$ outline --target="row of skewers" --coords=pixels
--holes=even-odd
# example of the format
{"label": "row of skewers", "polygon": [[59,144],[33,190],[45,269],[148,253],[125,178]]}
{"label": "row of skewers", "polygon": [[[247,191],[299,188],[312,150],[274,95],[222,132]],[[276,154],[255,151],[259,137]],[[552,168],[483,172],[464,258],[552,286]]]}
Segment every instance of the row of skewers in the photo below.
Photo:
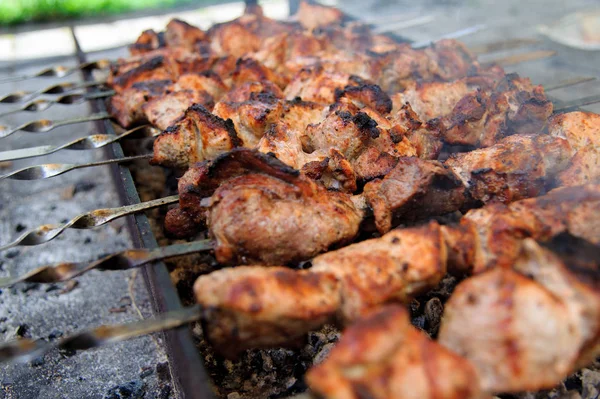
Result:
{"label": "row of skewers", "polygon": [[[421,51],[396,43],[353,24],[342,25],[339,11],[303,4],[296,23],[281,23],[267,19],[254,6],[241,18],[204,32],[180,21],[170,22],[164,35],[146,31],[132,48],[132,59],[116,63],[107,82],[116,93],[110,100],[111,113],[125,128],[148,122],[163,132],[155,139],[152,163],[187,170],[179,181],[179,196],[108,213],[113,216],[176,201],[180,206],[168,212],[164,227],[172,236],[192,238],[206,226],[212,239],[147,251],[125,251],[89,265],[65,264],[43,268],[2,283],[63,281],[93,268],[127,268],[212,247],[219,263],[228,267],[200,277],[193,286],[198,306],[136,325],[90,331],[60,342],[61,347],[88,348],[106,342],[202,319],[205,337],[225,356],[234,356],[244,349],[284,346],[328,322],[349,326],[328,359],[306,375],[312,392],[328,398],[388,397],[475,398],[497,393],[549,388],[596,357],[600,323],[597,287],[600,191],[599,115],[577,112],[552,116],[553,108],[542,88],[517,75],[507,75],[498,67],[481,67],[460,43],[445,40]],[[447,305],[437,343],[410,325],[403,303],[435,287],[447,273],[471,276],[459,285]],[[0,348],[2,360],[48,350],[44,343],[19,341]],[[38,244],[59,235],[63,228],[29,231],[10,245]],[[458,211],[465,213],[458,223],[443,225],[426,219]],[[353,244],[360,231],[375,232],[382,236]],[[100,223],[88,215],[69,225],[86,227]],[[302,271],[288,267],[309,259],[312,267]],[[417,226],[391,230],[407,221]]]}

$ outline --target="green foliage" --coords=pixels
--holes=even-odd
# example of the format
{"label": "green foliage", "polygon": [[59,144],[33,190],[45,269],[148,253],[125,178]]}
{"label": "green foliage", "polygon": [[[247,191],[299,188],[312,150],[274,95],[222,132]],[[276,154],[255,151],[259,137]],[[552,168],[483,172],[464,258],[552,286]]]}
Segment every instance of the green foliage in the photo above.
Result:
{"label": "green foliage", "polygon": [[169,7],[177,4],[190,3],[194,0],[0,0],[0,24],[14,24],[31,21],[46,21],[71,18],[113,14],[123,12],[149,8]]}

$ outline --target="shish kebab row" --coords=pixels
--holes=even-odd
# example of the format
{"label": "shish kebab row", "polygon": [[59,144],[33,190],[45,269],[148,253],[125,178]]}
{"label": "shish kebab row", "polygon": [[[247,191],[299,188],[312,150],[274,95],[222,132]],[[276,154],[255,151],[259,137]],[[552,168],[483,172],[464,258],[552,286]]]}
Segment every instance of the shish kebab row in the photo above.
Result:
{"label": "shish kebab row", "polygon": [[[199,278],[194,288],[204,311],[205,334],[223,351],[274,345],[290,341],[323,323],[336,320],[347,324],[366,314],[365,327],[386,336],[386,340],[362,341],[360,327],[356,335],[351,329],[328,361],[307,376],[312,390],[326,397],[359,397],[367,392],[375,397],[399,397],[408,386],[401,379],[436,370],[435,379],[425,373],[419,397],[481,397],[489,393],[548,388],[593,357],[598,327],[597,298],[563,263],[527,241],[523,247],[541,255],[524,267],[518,256],[515,271],[511,271],[523,237],[530,236],[543,240],[565,230],[597,243],[598,186],[564,188],[535,199],[516,202],[508,206],[492,205],[468,213],[459,225],[440,226],[435,223],[397,231],[314,258],[311,269],[300,271],[280,267],[268,268],[252,266],[221,270]],[[182,181],[187,200],[182,197],[182,209],[170,215],[189,228],[189,216],[203,220],[207,204],[210,208],[209,219],[215,210],[230,210],[228,219],[214,217],[212,225],[216,236],[214,221],[223,221],[225,228],[254,213],[255,219],[272,222],[289,212],[272,215],[275,207],[263,208],[268,200],[286,202],[294,218],[310,208],[317,208],[317,216],[310,214],[315,225],[320,204],[343,214],[355,214],[352,222],[358,226],[368,203],[373,211],[377,228],[384,233],[394,222],[391,215],[402,218],[446,212],[463,207],[470,202],[509,201],[542,193],[553,179],[565,183],[565,169],[584,181],[598,169],[580,172],[571,156],[598,146],[587,129],[594,116],[576,113],[551,121],[548,135],[526,135],[539,132],[546,124],[546,117],[532,120],[540,126],[529,131],[499,130],[486,144],[479,137],[469,145],[492,146],[457,156],[444,163],[428,160],[434,156],[401,152],[370,175],[360,172],[358,158],[363,148],[376,148],[377,160],[386,152],[371,143],[391,130],[367,110],[360,116],[363,88],[347,90],[348,83],[340,89],[350,94],[334,93],[342,111],[331,116],[331,126],[341,126],[344,134],[334,145],[351,166],[335,176],[336,168],[305,168],[303,176],[253,151],[237,150],[220,158],[214,163],[195,166]],[[418,293],[434,287],[448,270],[458,273],[477,272],[500,265],[509,267],[485,272],[461,284],[446,310],[456,318],[445,319],[439,342],[455,353],[427,340],[409,326],[403,311],[396,308],[383,309],[372,317],[367,313],[389,302],[403,302]],[[488,110],[483,106],[455,125],[460,128],[476,121],[481,125],[471,132],[494,132],[488,117],[475,117]],[[325,190],[306,176],[319,180],[327,186],[354,192],[353,184],[343,185],[354,172],[357,187],[366,181],[361,198]],[[327,147],[328,134],[317,134],[300,148],[309,155]],[[485,312],[495,335],[464,313],[478,304]],[[531,324],[557,321],[569,320],[566,327],[554,331],[553,337]],[[377,351],[352,351],[353,345],[385,345]],[[224,160],[244,158],[250,161],[231,169]],[[506,343],[494,358],[487,355],[496,342]],[[233,258],[254,262],[254,258],[242,250]],[[543,112],[546,106],[543,99],[530,102]],[[219,187],[208,204],[200,198]],[[482,331],[480,340],[470,340],[473,331]],[[499,113],[503,128],[510,112]],[[239,204],[249,204],[245,212],[234,212]],[[274,235],[267,245],[283,245]],[[479,103],[480,95],[460,108]],[[207,121],[211,117],[199,107],[195,107]],[[540,338],[553,344],[539,348]],[[413,184],[413,195],[406,192],[406,184]],[[519,369],[497,365],[519,363]],[[301,168],[307,163],[295,161],[290,165]],[[181,141],[181,148],[199,141]],[[418,355],[423,354],[423,369],[419,368]],[[409,172],[423,178],[414,183]],[[233,242],[238,246],[245,241],[234,236]],[[557,277],[548,284],[547,272]],[[422,134],[424,142],[431,143],[429,135]],[[506,134],[518,134],[497,142]],[[352,205],[357,211],[344,213]],[[375,322],[387,318],[388,325]],[[533,278],[539,268],[541,279]],[[254,200],[256,191],[264,195]]]}
{"label": "shish kebab row", "polygon": [[[486,398],[493,394],[550,388],[597,356],[600,331],[600,301],[597,286],[600,257],[598,218],[600,207],[600,185],[562,187],[540,197],[517,201],[509,205],[493,204],[468,212],[459,223],[442,226],[435,222],[416,227],[394,230],[381,237],[361,242],[314,258],[310,269],[296,270],[285,267],[244,266],[219,270],[197,278],[194,288],[205,335],[224,354],[231,356],[246,348],[279,346],[294,342],[307,332],[326,323],[349,325],[340,342],[325,361],[308,372],[306,381],[313,392],[324,398],[388,398],[411,397],[446,398]],[[410,325],[406,310],[393,303],[406,303],[414,297],[435,287],[447,273],[476,274],[458,285],[446,305],[438,340],[434,342]],[[101,330],[66,339],[58,345],[81,348],[96,346],[113,336],[132,337],[128,329]],[[26,340],[21,346],[0,350],[3,360],[38,348],[35,344]],[[146,324],[138,333],[173,327],[194,319],[187,315],[184,320]],[[541,247],[534,239],[543,242],[557,254]]]}

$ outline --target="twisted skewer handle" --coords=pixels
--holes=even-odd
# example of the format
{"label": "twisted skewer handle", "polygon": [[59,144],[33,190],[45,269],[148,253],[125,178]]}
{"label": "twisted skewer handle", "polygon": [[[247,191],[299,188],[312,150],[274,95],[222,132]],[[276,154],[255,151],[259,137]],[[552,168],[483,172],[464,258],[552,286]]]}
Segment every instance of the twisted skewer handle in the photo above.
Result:
{"label": "twisted skewer handle", "polygon": [[4,138],[9,136],[20,130],[31,133],[45,133],[62,126],[86,122],[110,118],[109,114],[105,112],[101,112],[84,117],[55,121],[44,119],[28,122],[16,127],[0,126],[0,138]]}
{"label": "twisted skewer handle", "polygon": [[82,229],[86,229],[100,226],[118,218],[145,210],[177,202],[179,198],[177,194],[159,199],[115,208],[98,209],[78,215],[66,223],[61,225],[44,225],[28,230],[10,243],[0,246],[0,252],[18,245],[27,246],[38,245],[49,241],[53,239],[69,228]]}
{"label": "twisted skewer handle", "polygon": [[86,101],[112,96],[116,93],[111,90],[107,91],[103,91],[95,93],[82,93],[66,94],[53,99],[38,99],[29,101],[20,107],[0,114],[0,117],[24,111],[29,112],[40,112],[48,109],[53,105],[58,104],[67,105],[80,104]]}
{"label": "twisted skewer handle", "polygon": [[79,89],[104,85],[107,81],[93,81],[91,82],[83,82],[79,83],[71,82],[65,82],[49,86],[36,91],[17,91],[0,97],[0,103],[17,103],[28,100],[32,100],[37,97],[44,94],[67,94]]}
{"label": "twisted skewer handle", "polygon": [[35,180],[44,179],[57,176],[63,174],[72,170],[96,166],[118,163],[124,163],[139,159],[144,159],[151,158],[154,154],[145,154],[143,155],[133,156],[106,160],[95,162],[80,164],[48,164],[36,165],[23,168],[17,170],[0,176],[0,181],[4,179],[23,180]]}
{"label": "twisted skewer handle", "polygon": [[28,158],[51,154],[63,149],[76,150],[87,150],[100,148],[120,140],[137,132],[138,133],[148,130],[153,131],[152,135],[157,135],[149,125],[143,125],[117,135],[97,134],[77,139],[58,146],[47,145],[0,152],[0,161],[8,161]]}
{"label": "twisted skewer handle", "polygon": [[142,266],[152,262],[170,258],[209,250],[213,248],[213,242],[209,240],[202,240],[181,244],[176,244],[151,250],[147,249],[132,249],[119,252],[106,256],[94,262],[65,262],[57,264],[44,266],[38,268],[22,276],[14,277],[0,278],[0,287],[4,288],[21,282],[42,283],[52,283],[63,282],[69,280],[94,269],[103,270],[125,270]]}
{"label": "twisted skewer handle", "polygon": [[105,344],[122,341],[135,337],[175,328],[199,320],[202,316],[202,310],[199,304],[181,309],[160,314],[154,318],[121,325],[109,326],[102,326],[67,337],[54,344],[39,340],[21,339],[0,346],[0,362],[4,362],[17,360],[26,361],[36,358],[55,348],[65,350],[84,350],[99,347]]}
{"label": "twisted skewer handle", "polygon": [[104,59],[85,63],[72,67],[61,66],[61,65],[49,67],[35,73],[24,75],[7,77],[0,79],[0,84],[5,83],[19,81],[41,77],[56,77],[61,78],[72,74],[78,71],[90,71],[98,69],[106,69],[113,63],[109,60]]}

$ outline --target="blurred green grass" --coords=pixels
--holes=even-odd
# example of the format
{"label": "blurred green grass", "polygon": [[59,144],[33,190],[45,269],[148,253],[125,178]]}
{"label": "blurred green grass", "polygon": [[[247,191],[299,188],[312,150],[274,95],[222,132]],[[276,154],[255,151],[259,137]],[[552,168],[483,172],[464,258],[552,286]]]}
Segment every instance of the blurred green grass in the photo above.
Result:
{"label": "blurred green grass", "polygon": [[95,16],[112,15],[124,12],[146,9],[157,8],[166,8],[176,5],[194,3],[202,3],[205,1],[191,0],[0,0],[0,24],[5,25],[13,25],[26,22],[33,22],[50,21]]}

